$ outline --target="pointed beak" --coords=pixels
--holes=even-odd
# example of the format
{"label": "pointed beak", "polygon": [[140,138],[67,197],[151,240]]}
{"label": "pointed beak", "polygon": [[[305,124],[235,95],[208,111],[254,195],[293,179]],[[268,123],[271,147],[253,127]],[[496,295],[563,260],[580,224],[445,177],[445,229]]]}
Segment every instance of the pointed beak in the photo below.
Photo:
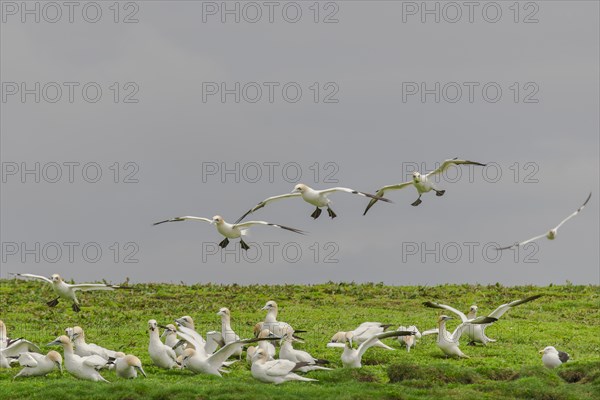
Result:
{"label": "pointed beak", "polygon": [[47,344],[45,345],[47,346],[52,346],[61,344],[61,342],[57,340],[55,340]]}
{"label": "pointed beak", "polygon": [[57,364],[60,371],[61,375],[63,374],[63,370],[62,365],[60,362],[56,362],[56,364]]}
{"label": "pointed beak", "polygon": [[135,367],[146,379],[147,377],[147,376],[145,372],[142,367]]}
{"label": "pointed beak", "polygon": [[269,308],[266,304],[265,306],[260,309],[262,310],[268,310]]}

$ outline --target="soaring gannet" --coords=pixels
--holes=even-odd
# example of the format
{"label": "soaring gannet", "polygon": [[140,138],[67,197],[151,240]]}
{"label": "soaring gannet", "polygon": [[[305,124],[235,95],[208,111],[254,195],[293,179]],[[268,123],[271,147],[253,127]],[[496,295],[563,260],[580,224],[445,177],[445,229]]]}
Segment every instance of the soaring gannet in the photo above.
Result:
{"label": "soaring gannet", "polygon": [[270,197],[262,201],[248,211],[235,222],[237,223],[244,219],[248,215],[276,200],[295,197],[301,197],[306,202],[316,207],[315,211],[310,215],[315,219],[319,217],[322,211],[321,208],[326,207],[329,215],[332,219],[337,216],[333,211],[330,206],[331,201],[328,197],[329,194],[336,192],[345,192],[387,202],[390,202],[390,200],[352,189],[342,187],[338,187],[322,190],[315,190],[304,184],[297,184],[291,193]]}
{"label": "soaring gannet", "polygon": [[233,362],[227,362],[226,360],[236,353],[246,344],[266,340],[261,338],[251,338],[253,339],[238,340],[225,345],[216,352],[208,356],[202,354],[191,348],[184,350],[183,357],[182,366],[196,373],[202,373],[221,377],[221,372],[229,372],[223,369],[224,366],[229,366]]}
{"label": "soaring gannet", "polygon": [[162,343],[159,336],[159,328],[156,320],[148,320],[148,327],[150,339],[148,349],[150,357],[154,364],[160,368],[169,369],[178,366],[176,359],[177,357],[175,351],[170,347]]}
{"label": "soaring gannet", "polygon": [[117,357],[115,361],[115,369],[117,376],[127,379],[133,379],[137,377],[138,370],[146,378],[146,374],[143,369],[142,364],[139,358],[133,355],[123,355],[122,353],[118,355],[122,357]]}
{"label": "soaring gannet", "polygon": [[303,362],[299,363],[295,363],[291,361],[281,359],[268,361],[266,353],[262,349],[258,349],[254,354],[251,370],[252,376],[261,382],[279,384],[289,381],[316,381],[315,379],[307,378],[301,376],[295,373],[298,369],[306,366],[307,364]]}
{"label": "soaring gannet", "polygon": [[51,372],[56,368],[58,368],[62,375],[62,357],[58,352],[51,350],[46,356],[38,353],[28,352],[21,353],[18,359],[19,364],[24,368],[13,378],[21,377],[40,376],[44,376]]}
{"label": "soaring gannet", "polygon": [[403,189],[408,186],[413,185],[416,189],[419,195],[418,199],[411,204],[413,206],[418,206],[422,202],[421,197],[423,193],[431,192],[431,190],[435,191],[437,196],[444,196],[445,190],[439,190],[429,178],[433,176],[445,172],[451,165],[473,165],[486,166],[486,164],[465,160],[455,159],[446,160],[436,169],[426,174],[422,174],[416,171],[412,173],[413,177],[411,181],[392,185],[385,186],[376,191],[376,197],[371,200],[364,211],[363,215],[365,215],[368,211],[379,199],[378,197],[384,196],[387,191]]}
{"label": "soaring gannet", "polygon": [[[391,324],[384,324],[377,322],[364,322],[351,332],[336,332],[331,339],[330,343],[338,343],[338,346],[334,345],[329,347],[345,347],[345,343],[347,342],[346,333],[352,333],[352,341],[360,345],[369,339],[373,336],[381,333],[391,326]],[[383,348],[389,350],[395,350],[377,339],[371,346]]]}
{"label": "soaring gannet", "polygon": [[[249,346],[246,351],[246,361],[251,364],[254,355],[257,349],[262,349],[265,353],[268,361],[273,360],[275,356],[276,352],[275,347],[271,341],[263,340],[259,342],[257,346]],[[279,337],[275,336],[271,331],[267,329],[263,329],[255,336],[260,339],[273,338],[279,339]]]}
{"label": "soaring gannet", "polygon": [[322,366],[330,363],[329,361],[315,358],[305,351],[294,349],[291,342],[295,340],[291,335],[286,335],[282,340],[279,354],[279,358],[291,361],[295,363],[305,362],[308,365],[296,369],[301,372],[307,372],[315,370],[332,370]]}
{"label": "soaring gannet", "polygon": [[[221,317],[221,340],[218,344],[222,347],[230,343],[235,342],[240,340],[240,337],[233,330],[231,326],[231,311],[227,308],[223,307],[218,311],[217,315]],[[242,347],[239,347],[233,354],[233,356],[241,357],[242,353]]]}
{"label": "soaring gannet", "polygon": [[72,309],[76,312],[80,312],[79,302],[77,299],[75,292],[78,290],[84,291],[99,290],[112,290],[121,288],[120,286],[112,285],[87,283],[81,284],[68,284],[57,274],[53,274],[50,279],[43,276],[25,273],[25,274],[17,273],[12,275],[42,280],[52,285],[54,291],[58,296],[57,298],[47,302],[48,306],[53,307],[57,305],[60,298],[72,302]]}
{"label": "soaring gannet", "polygon": [[590,193],[585,201],[578,209],[563,220],[555,227],[546,233],[529,239],[519,243],[516,243],[512,245],[496,249],[500,251],[508,249],[515,247],[522,246],[528,243],[535,241],[544,237],[550,240],[554,240],[556,237],[558,229],[566,222],[573,217],[579,213],[586,205],[589,201],[591,197],[592,193]]}
{"label": "soaring gannet", "polygon": [[[490,338],[485,335],[485,329],[491,324],[483,324],[479,323],[470,326],[466,326],[463,334],[466,334],[470,340],[469,345],[472,345],[476,343],[481,343],[485,345],[489,342],[495,342],[496,340]],[[474,320],[477,316],[478,307],[474,305],[470,307],[469,315],[467,315],[456,309],[447,305],[440,304],[432,302],[425,302],[424,305],[428,307],[443,309],[454,313],[460,317],[462,323]],[[535,300],[543,295],[539,294],[522,299],[517,300],[501,305],[488,315],[487,316],[496,320],[498,319],[513,307]]]}
{"label": "soaring gannet", "polygon": [[53,342],[48,343],[48,346],[57,345],[62,345],[64,352],[65,368],[69,373],[77,378],[85,380],[109,382],[101,376],[98,370],[107,366],[108,361],[99,356],[95,355],[84,357],[80,357],[74,353],[72,343],[66,335],[57,337]]}
{"label": "soaring gannet", "polygon": [[269,330],[274,336],[282,337],[287,334],[292,335],[294,334],[294,329],[288,323],[277,321],[278,309],[278,304],[274,301],[268,301],[265,305],[261,310],[267,310],[267,314],[264,321],[261,326],[261,331],[265,329]]}
{"label": "soaring gannet", "polygon": [[[390,337],[409,335],[413,335],[413,332],[407,331],[393,331],[389,332],[383,332],[370,337],[370,338],[359,345],[358,349],[353,349],[353,340],[354,336],[352,332],[347,332],[344,334],[345,342],[344,350],[341,356],[343,366],[347,368],[361,368],[362,364],[362,357],[367,350],[375,345],[378,340]],[[333,343],[329,343],[327,347],[338,347]]]}
{"label": "soaring gannet", "polygon": [[107,360],[115,358],[116,351],[110,350],[107,349],[92,343],[86,343],[84,330],[78,326],[74,326],[76,327],[64,329],[66,334],[74,344],[75,348],[74,350],[75,354],[81,357],[89,356],[93,355],[97,355]]}
{"label": "soaring gannet", "polygon": [[570,358],[569,354],[565,352],[556,350],[553,346],[549,346],[539,351],[539,353],[543,354],[542,359],[543,364],[548,368],[552,369],[557,367],[567,362]]}
{"label": "soaring gannet", "polygon": [[413,325],[407,327],[402,326],[398,327],[397,331],[409,331],[414,332],[414,335],[404,335],[397,338],[399,343],[406,345],[407,352],[410,352],[411,347],[415,347],[416,343],[416,339],[421,338],[421,334],[417,327]]}
{"label": "soaring gannet", "polygon": [[[481,317],[462,323],[451,333],[446,330],[446,321],[453,318],[442,314],[438,319],[438,326],[437,333],[438,337],[437,342],[438,346],[446,356],[465,358],[470,358],[459,349],[459,340],[464,331],[468,329],[473,324],[488,324],[496,321],[496,318],[488,317]],[[435,329],[430,331],[423,332],[423,335],[435,333]]]}
{"label": "soaring gannet", "polygon": [[285,226],[271,223],[264,221],[249,221],[242,223],[229,224],[221,216],[217,215],[210,219],[202,217],[188,216],[177,217],[170,219],[157,222],[152,225],[156,225],[169,222],[177,222],[189,220],[207,222],[211,224],[215,224],[217,231],[226,238],[218,244],[221,248],[225,248],[229,243],[229,239],[233,239],[240,238],[240,245],[243,250],[248,250],[249,246],[243,240],[242,236],[246,235],[250,227],[254,225],[266,225],[287,230],[301,234],[306,234],[303,231]]}

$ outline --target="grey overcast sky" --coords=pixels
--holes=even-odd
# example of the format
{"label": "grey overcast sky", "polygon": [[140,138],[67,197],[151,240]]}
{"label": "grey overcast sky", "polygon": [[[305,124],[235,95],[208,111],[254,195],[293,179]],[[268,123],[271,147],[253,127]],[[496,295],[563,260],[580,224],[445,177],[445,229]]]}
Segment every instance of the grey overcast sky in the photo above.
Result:
{"label": "grey overcast sky", "polygon": [[[456,283],[550,284],[555,283],[599,284],[599,2],[593,1],[473,2],[340,1],[336,2],[206,2],[178,1],[94,2],[57,3],[1,1],[1,143],[2,177],[1,205],[2,279],[10,272],[57,273],[72,279],[145,282],[314,283],[329,281],[383,282],[394,285]],[[394,204],[378,204],[363,217],[366,199],[342,193],[331,195],[337,219],[309,217],[314,208],[298,199],[276,202],[248,217],[295,227],[310,232],[305,236],[266,227],[255,227],[247,240],[254,247],[242,255],[235,239],[224,254],[215,247],[222,238],[211,225],[192,222],[151,226],[154,221],[181,215],[213,216],[218,213],[231,222],[263,198],[289,192],[298,181],[317,188],[341,186],[372,192],[381,186],[404,181],[413,167],[428,171],[441,161],[454,156],[490,164],[486,167],[451,169],[437,184],[447,191],[442,198],[428,192],[419,207],[409,205],[418,197],[413,187],[387,194]],[[541,240],[529,248],[497,254],[493,246],[523,240],[547,231],[580,206],[590,192],[594,193],[586,209],[562,227],[555,241]]]}

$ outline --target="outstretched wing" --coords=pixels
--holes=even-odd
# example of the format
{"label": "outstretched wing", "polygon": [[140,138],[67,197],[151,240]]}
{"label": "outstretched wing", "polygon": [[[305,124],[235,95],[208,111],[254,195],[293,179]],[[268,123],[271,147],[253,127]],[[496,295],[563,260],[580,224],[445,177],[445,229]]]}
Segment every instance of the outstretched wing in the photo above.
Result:
{"label": "outstretched wing", "polygon": [[500,248],[496,248],[497,251],[507,250],[508,249],[525,245],[526,244],[537,240],[542,238],[546,237],[546,234],[542,234],[529,239],[522,242]]}
{"label": "outstretched wing", "polygon": [[18,357],[20,353],[26,352],[30,352],[39,353],[40,351],[39,347],[33,343],[27,340],[21,339],[15,340],[9,345],[5,348],[0,350],[5,357]]}
{"label": "outstretched wing", "polygon": [[281,199],[293,197],[297,197],[301,196],[301,193],[297,192],[299,193],[289,193],[270,197],[260,202],[255,206],[235,221],[236,224],[243,220],[246,216],[254,212],[272,202]]}
{"label": "outstretched wing", "polygon": [[455,165],[471,165],[486,166],[487,164],[466,160],[460,160],[457,158],[453,158],[455,159],[450,159],[446,160],[436,169],[426,174],[427,178],[429,176],[438,174],[442,173],[447,170],[450,166]]}
{"label": "outstretched wing", "polygon": [[335,187],[333,188],[317,191],[321,194],[327,194],[337,192],[339,191],[357,195],[365,197],[368,197],[372,199],[379,200],[386,202],[391,202],[390,200],[380,196],[374,195],[367,193],[358,191],[353,189],[342,187]]}
{"label": "outstretched wing", "polygon": [[181,217],[177,217],[157,222],[153,223],[153,225],[158,225],[163,223],[172,222],[177,222],[189,220],[200,221],[211,223],[213,221],[210,219],[202,217],[190,216],[183,216]]}
{"label": "outstretched wing", "polygon": [[297,229],[281,225],[271,223],[264,221],[249,221],[241,223],[240,223],[233,226],[243,229],[248,228],[254,225],[265,225],[283,229],[291,231],[300,234],[307,234],[304,231]]}
{"label": "outstretched wing", "polygon": [[579,207],[576,211],[571,214],[557,225],[554,229],[557,230],[567,221],[579,213],[586,205],[589,201],[591,197],[592,193],[590,192],[589,196],[587,198],[583,204],[583,205]]}
{"label": "outstretched wing", "polygon": [[428,301],[423,303],[426,307],[442,309],[444,309],[453,313],[454,313],[460,317],[462,322],[464,322],[468,320],[468,319],[464,313],[450,306],[436,303],[434,302]]}
{"label": "outstretched wing", "polygon": [[88,291],[97,290],[113,290],[119,288],[119,286],[113,285],[99,284],[86,283],[82,284],[75,284],[71,285],[67,285],[74,290]]}
{"label": "outstretched wing", "polygon": [[13,275],[27,278],[31,278],[35,279],[42,280],[48,283],[52,283],[52,280],[48,278],[43,276],[26,273],[20,274],[22,273],[15,273],[11,275]]}
{"label": "outstretched wing", "polygon": [[531,296],[524,299],[516,300],[512,302],[499,306],[498,308],[488,315],[488,317],[496,318],[497,319],[501,317],[505,313],[513,307],[541,298],[542,294],[537,295]]}
{"label": "outstretched wing", "polygon": [[403,336],[413,335],[415,332],[405,331],[392,331],[388,332],[384,332],[371,337],[361,344],[358,348],[358,356],[360,357],[371,347],[378,341],[382,339],[390,337]]}
{"label": "outstretched wing", "polygon": [[482,324],[480,325],[490,324],[496,322],[497,318],[486,316],[481,316],[474,319],[461,323],[454,331],[449,339],[455,342],[458,342],[460,338],[464,331],[468,329],[473,325]]}
{"label": "outstretched wing", "polygon": [[380,189],[376,191],[375,197],[371,199],[364,212],[363,215],[367,215],[366,214],[371,207],[379,200],[383,199],[383,197],[387,191],[393,190],[397,190],[402,189],[412,184],[412,181],[408,181],[403,183],[385,186]]}

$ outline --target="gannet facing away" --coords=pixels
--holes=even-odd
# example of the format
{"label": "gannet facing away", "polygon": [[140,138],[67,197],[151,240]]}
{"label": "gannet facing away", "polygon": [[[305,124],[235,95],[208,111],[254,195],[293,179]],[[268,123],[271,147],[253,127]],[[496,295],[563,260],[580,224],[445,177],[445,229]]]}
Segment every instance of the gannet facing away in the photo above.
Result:
{"label": "gannet facing away", "polygon": [[416,345],[416,339],[421,338],[421,334],[417,327],[412,325],[408,327],[401,326],[397,328],[398,331],[409,331],[414,332],[414,335],[404,335],[397,338],[399,343],[405,345],[408,353],[410,349]]}
{"label": "gannet facing away", "polygon": [[98,381],[109,382],[101,376],[98,370],[107,366],[108,361],[99,356],[95,355],[84,357],[80,357],[74,353],[72,343],[67,336],[64,335],[59,337],[52,342],[48,343],[48,346],[57,345],[61,345],[64,351],[65,369],[72,375],[79,379],[88,380],[98,382]]}
{"label": "gannet facing away", "polygon": [[567,362],[570,358],[569,354],[565,352],[556,350],[553,346],[547,346],[547,347],[539,351],[539,353],[543,354],[542,359],[543,364],[548,368],[552,369],[557,367]]}
{"label": "gannet facing away", "polygon": [[251,370],[252,376],[256,379],[262,382],[269,383],[280,384],[285,382],[294,380],[299,381],[316,381],[315,379],[307,378],[301,376],[295,373],[299,368],[306,366],[306,363],[295,363],[291,361],[281,359],[268,361],[266,353],[261,349],[257,349],[254,355]]}
{"label": "gannet facing away", "polygon": [[176,359],[177,357],[175,351],[170,347],[162,343],[159,336],[159,330],[156,320],[148,320],[148,327],[150,339],[148,349],[150,357],[154,364],[160,368],[169,369],[178,366]]}
{"label": "gannet facing away", "polygon": [[24,367],[14,378],[20,377],[41,376],[45,376],[57,368],[59,369],[62,375],[62,357],[58,352],[51,350],[46,356],[38,353],[27,352],[21,353],[18,359],[19,364]]}
{"label": "gannet facing away", "polygon": [[386,202],[390,202],[390,200],[348,188],[338,187],[322,190],[316,190],[302,183],[296,185],[291,193],[270,197],[262,201],[248,211],[235,222],[238,223],[248,215],[254,212],[272,202],[281,199],[296,197],[300,197],[306,202],[316,207],[315,211],[310,215],[315,219],[319,217],[322,211],[321,208],[327,207],[328,214],[332,219],[337,216],[330,207],[331,201],[327,196],[336,192],[343,192],[357,195]]}
{"label": "gannet facing away", "polygon": [[[476,343],[481,343],[485,345],[489,342],[493,342],[497,341],[486,336],[485,329],[491,324],[483,324],[479,323],[470,326],[466,326],[463,334],[466,334],[470,340],[469,345],[473,345]],[[539,294],[525,298],[513,301],[499,306],[487,316],[498,320],[503,315],[512,308],[537,299],[543,295]],[[478,309],[476,305],[471,306],[468,315],[467,315],[456,309],[447,305],[430,302],[425,302],[424,305],[428,307],[443,309],[453,312],[460,317],[463,323],[474,320],[477,316],[477,311]]]}
{"label": "gannet facing away", "polygon": [[64,329],[67,335],[73,343],[75,347],[74,350],[75,354],[81,357],[89,356],[93,355],[97,355],[107,360],[115,358],[116,351],[106,349],[98,345],[91,343],[86,343],[84,330],[79,326],[74,326],[76,327]]}
{"label": "gannet facing away", "polygon": [[[426,174],[422,174],[416,171],[412,173],[413,177],[411,181],[392,185],[385,186],[378,190],[377,191],[375,196],[379,197],[384,196],[387,191],[394,190],[399,190],[411,185],[415,187],[419,195],[418,199],[411,204],[413,206],[417,206],[422,203],[421,197],[423,193],[429,192],[433,190],[436,194],[436,196],[444,196],[445,190],[439,190],[429,178],[435,175],[445,172],[451,165],[471,165],[486,166],[487,164],[454,158],[454,159],[445,160],[438,168]],[[366,208],[363,215],[365,215],[368,211],[379,199],[374,197],[369,203]]]}
{"label": "gannet facing away", "polygon": [[115,361],[115,368],[117,376],[127,379],[133,379],[137,377],[138,370],[144,377],[147,377],[145,372],[143,369],[142,364],[139,358],[133,355],[126,355],[122,357],[118,357]]}
{"label": "gannet facing away", "polygon": [[202,217],[188,216],[177,217],[170,219],[157,222],[152,225],[156,225],[169,222],[177,222],[189,220],[196,221],[201,221],[216,225],[217,231],[226,238],[218,244],[221,248],[225,248],[229,243],[229,239],[235,239],[240,238],[240,245],[243,250],[248,250],[249,246],[243,240],[242,236],[246,235],[250,227],[254,225],[265,225],[290,231],[300,234],[306,234],[303,231],[285,226],[264,221],[249,221],[242,223],[235,223],[233,224],[227,223],[221,216],[217,215],[210,219]]}
{"label": "gannet facing away", "polygon": [[558,229],[566,222],[570,219],[577,215],[586,205],[589,201],[591,197],[592,193],[590,193],[584,203],[578,209],[563,220],[555,227],[546,233],[529,239],[519,243],[519,242],[512,245],[496,249],[499,251],[509,249],[514,247],[518,247],[545,237],[550,240],[554,240],[556,237]]}
{"label": "gannet facing away", "polygon": [[89,283],[79,284],[68,284],[63,280],[59,274],[53,274],[50,279],[43,276],[25,273],[25,274],[17,273],[13,275],[17,276],[42,280],[52,285],[54,291],[59,297],[47,302],[48,307],[55,307],[58,303],[60,298],[72,302],[72,307],[73,311],[78,312],[80,311],[79,303],[75,292],[78,290],[84,291],[101,290],[111,290],[123,288],[116,285],[96,284]]}
{"label": "gannet facing away", "polygon": [[[362,368],[362,357],[367,350],[375,345],[378,340],[390,337],[409,335],[413,335],[415,333],[408,331],[392,331],[390,332],[385,332],[374,335],[359,345],[358,349],[353,349],[353,338],[354,336],[352,332],[347,332],[344,334],[345,340],[344,350],[341,356],[341,360],[344,367],[349,368]],[[338,347],[333,343],[329,343],[327,347]]]}

